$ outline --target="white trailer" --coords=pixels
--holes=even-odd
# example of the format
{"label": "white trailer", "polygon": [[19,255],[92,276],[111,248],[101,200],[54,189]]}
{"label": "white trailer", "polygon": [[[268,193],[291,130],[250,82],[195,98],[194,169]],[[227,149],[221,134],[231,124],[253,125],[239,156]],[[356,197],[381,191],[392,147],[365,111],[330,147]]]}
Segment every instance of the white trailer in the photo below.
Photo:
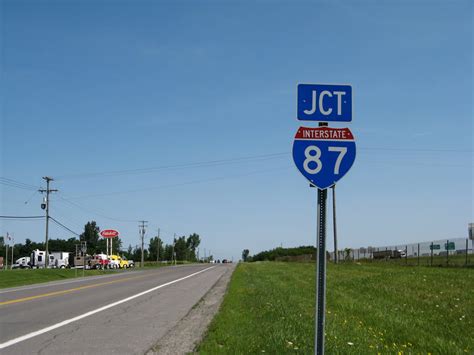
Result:
{"label": "white trailer", "polygon": [[54,252],[50,253],[50,262],[49,267],[56,268],[64,268],[69,267],[69,252]]}

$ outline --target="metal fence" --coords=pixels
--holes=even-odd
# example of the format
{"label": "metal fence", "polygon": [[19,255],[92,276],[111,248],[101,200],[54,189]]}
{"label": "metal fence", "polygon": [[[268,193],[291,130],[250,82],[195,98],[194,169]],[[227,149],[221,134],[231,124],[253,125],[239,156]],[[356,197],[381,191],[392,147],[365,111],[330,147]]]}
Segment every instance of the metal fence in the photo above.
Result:
{"label": "metal fence", "polygon": [[[474,256],[473,252],[474,246],[474,240],[459,238],[448,239],[415,243],[375,247],[348,248],[338,251],[338,260],[342,262],[347,261],[387,262],[410,265],[429,266],[474,266]],[[329,252],[330,259],[334,261],[334,252]]]}

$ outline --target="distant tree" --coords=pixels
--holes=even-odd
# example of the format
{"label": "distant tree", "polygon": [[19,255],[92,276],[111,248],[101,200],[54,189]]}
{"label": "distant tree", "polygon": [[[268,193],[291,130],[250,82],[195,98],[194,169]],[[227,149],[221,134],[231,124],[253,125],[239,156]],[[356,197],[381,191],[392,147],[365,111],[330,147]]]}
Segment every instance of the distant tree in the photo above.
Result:
{"label": "distant tree", "polygon": [[[73,237],[66,240],[62,239],[51,239],[49,242],[49,250],[52,252],[56,252],[60,251],[65,252],[75,253],[75,247],[79,242],[79,240]],[[29,250],[28,255],[36,248],[33,248],[33,247],[31,242],[27,239],[25,243],[25,248],[27,245]],[[29,241],[31,244],[28,244]]]}
{"label": "distant tree", "polygon": [[151,237],[148,250],[149,252],[149,260],[152,261],[159,261],[156,259],[163,260],[164,258],[164,252],[163,243],[160,237],[156,236],[152,238]]}
{"label": "distant tree", "polygon": [[187,259],[191,261],[195,261],[197,259],[196,256],[196,250],[200,244],[200,237],[198,234],[194,233],[187,238],[186,242],[186,246],[188,250],[188,257]]}
{"label": "distant tree", "polygon": [[173,258],[172,254],[173,248],[173,246],[171,245],[166,245],[164,249],[164,255],[162,260],[171,261]]}
{"label": "distant tree", "polygon": [[250,253],[249,249],[244,249],[242,253],[242,259],[245,263],[248,259],[249,253]]}
{"label": "distant tree", "polygon": [[123,252],[123,253],[127,259],[133,259],[133,254],[132,256],[133,249],[130,243],[126,251]]}
{"label": "distant tree", "polygon": [[187,260],[189,257],[189,252],[187,247],[185,235],[176,239],[175,237],[174,242],[174,249],[176,256],[176,260],[183,261],[183,260]]}
{"label": "distant tree", "polygon": [[347,260],[351,260],[351,256],[352,250],[351,248],[345,248],[344,251],[344,259]]}
{"label": "distant tree", "polygon": [[303,255],[312,254],[314,257],[317,249],[313,246],[299,246],[301,247],[287,248],[283,248],[279,247],[271,250],[263,251],[253,256],[248,258],[249,261],[262,261],[266,260],[273,261],[278,257]]}
{"label": "distant tree", "polygon": [[[132,258],[135,261],[140,261],[141,259],[141,248],[137,246],[136,246],[133,251]],[[148,256],[148,250],[145,249],[144,252],[144,260],[147,260]]]}
{"label": "distant tree", "polygon": [[87,242],[87,250],[88,254],[93,254],[97,252],[97,250],[99,239],[99,235],[100,229],[97,225],[95,221],[89,221],[84,227],[84,231],[80,236],[80,240],[83,241]]}

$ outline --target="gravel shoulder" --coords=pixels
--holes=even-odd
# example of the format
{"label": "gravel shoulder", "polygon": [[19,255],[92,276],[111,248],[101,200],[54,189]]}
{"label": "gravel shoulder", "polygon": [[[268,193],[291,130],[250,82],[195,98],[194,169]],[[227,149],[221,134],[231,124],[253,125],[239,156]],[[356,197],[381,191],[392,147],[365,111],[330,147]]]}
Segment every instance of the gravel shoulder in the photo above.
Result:
{"label": "gravel shoulder", "polygon": [[205,334],[210,323],[215,315],[218,311],[226,291],[231,277],[237,264],[227,264],[227,270],[217,281],[214,285],[178,324],[174,327],[164,336],[150,349],[145,353],[148,355],[186,354],[192,352],[200,342]]}

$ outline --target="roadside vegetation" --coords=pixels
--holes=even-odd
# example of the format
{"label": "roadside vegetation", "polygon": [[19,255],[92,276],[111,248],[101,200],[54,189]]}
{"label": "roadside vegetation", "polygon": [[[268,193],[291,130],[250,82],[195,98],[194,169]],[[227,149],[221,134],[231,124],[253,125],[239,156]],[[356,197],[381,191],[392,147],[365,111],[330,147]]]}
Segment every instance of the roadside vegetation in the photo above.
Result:
{"label": "roadside vegetation", "polygon": [[[67,279],[78,277],[82,277],[83,273],[82,269],[38,269],[34,270],[30,269],[17,269],[13,270],[0,270],[0,289],[27,285]],[[94,270],[85,270],[84,275],[86,276],[94,276],[120,272],[123,271],[107,270],[102,270],[96,269]]]}
{"label": "roadside vegetation", "polygon": [[[345,263],[340,265],[328,264],[326,323],[326,352],[330,354],[418,354],[472,354],[474,350],[472,331],[474,327],[474,300],[471,293],[474,288],[474,271],[468,268],[444,268],[410,267],[384,263]],[[233,276],[220,311],[213,321],[205,338],[197,350],[203,354],[226,353],[314,353],[315,263],[256,262],[239,264]]]}
{"label": "roadside vegetation", "polygon": [[[355,254],[353,249],[348,248],[344,250],[345,256],[341,258],[341,262],[345,262],[378,263],[389,263],[401,265],[435,266],[464,267],[474,267],[474,254],[464,254],[466,253],[457,254],[451,253],[447,255],[419,256],[421,257],[414,256],[386,259],[373,259],[370,257],[363,257],[361,253],[360,257],[353,258]],[[304,261],[315,260],[316,254],[316,248],[313,246],[300,246],[298,247],[286,248],[278,247],[273,249],[260,252],[252,256],[249,255],[249,250],[245,249],[242,253],[242,261]],[[331,256],[328,251],[327,257],[329,261]]]}

